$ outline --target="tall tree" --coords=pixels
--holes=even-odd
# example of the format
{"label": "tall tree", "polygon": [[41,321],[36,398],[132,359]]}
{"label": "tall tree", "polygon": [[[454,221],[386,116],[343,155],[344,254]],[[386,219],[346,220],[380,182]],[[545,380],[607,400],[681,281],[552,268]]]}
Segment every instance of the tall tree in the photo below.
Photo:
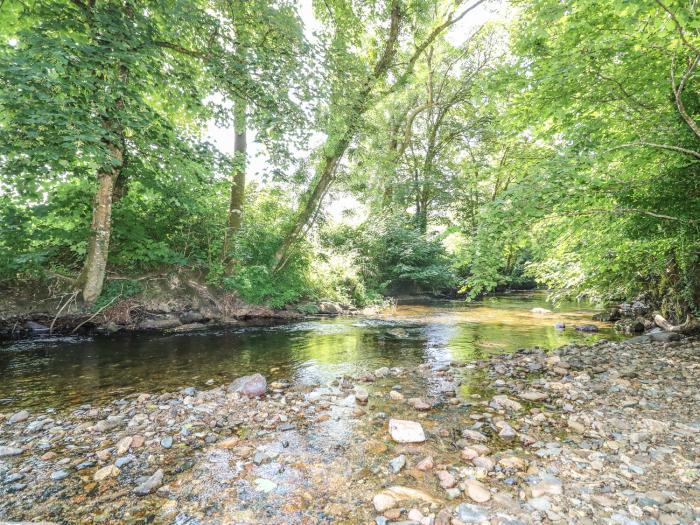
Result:
{"label": "tall tree", "polygon": [[68,177],[92,177],[95,184],[91,226],[83,268],[76,282],[86,303],[92,304],[101,294],[109,252],[112,209],[116,186],[125,185],[131,159],[150,159],[164,171],[168,163],[160,153],[180,144],[185,134],[177,130],[177,124],[194,118],[202,108],[202,94],[196,89],[207,81],[200,74],[199,61],[214,57],[219,20],[207,12],[206,4],[195,2],[138,2],[109,0],[81,1],[40,0],[29,4],[11,1],[6,3],[22,14],[22,22],[16,26],[7,26],[15,44],[0,55],[1,159],[3,175],[16,190],[39,196],[42,183],[59,181]]}
{"label": "tall tree", "polygon": [[[333,75],[332,95],[325,129],[326,139],[318,151],[314,175],[309,190],[303,195],[298,211],[275,257],[274,266],[276,271],[286,264],[291,249],[312,222],[326,193],[337,175],[342,157],[362,126],[364,114],[372,105],[403,85],[413,71],[417,61],[438,37],[486,0],[478,0],[465,7],[462,0],[445,5],[438,17],[434,16],[436,7],[418,2],[409,6],[400,0],[392,0],[372,7],[345,1],[325,2],[316,9],[321,16],[332,24],[332,35],[328,51],[328,67]],[[406,52],[399,53],[403,41],[408,42]]]}

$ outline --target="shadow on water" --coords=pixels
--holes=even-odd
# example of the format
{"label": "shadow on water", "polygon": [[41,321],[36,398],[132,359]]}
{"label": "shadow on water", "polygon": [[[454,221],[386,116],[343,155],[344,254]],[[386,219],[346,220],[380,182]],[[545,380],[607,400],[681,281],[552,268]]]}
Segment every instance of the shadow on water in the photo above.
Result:
{"label": "shadow on water", "polygon": [[[576,304],[565,304],[555,309],[546,303],[544,294],[530,292],[492,297],[470,305],[456,301],[417,305],[403,305],[371,318],[326,318],[273,327],[226,330],[173,335],[128,335],[39,339],[23,341],[0,347],[0,405],[16,407],[63,408],[79,404],[106,401],[136,392],[176,390],[184,386],[203,386],[210,379],[218,384],[248,373],[261,372],[271,380],[283,378],[310,385],[325,382],[344,373],[360,373],[384,366],[407,366],[427,361],[437,365],[451,361],[466,362],[496,353],[508,352],[525,347],[554,348],[573,341],[617,338],[608,325],[600,324],[601,331],[593,335],[585,335],[572,329],[575,324],[591,323],[593,309]],[[535,307],[554,309],[551,314],[535,314],[530,311]],[[554,329],[555,322],[564,322],[568,327],[564,331]]]}

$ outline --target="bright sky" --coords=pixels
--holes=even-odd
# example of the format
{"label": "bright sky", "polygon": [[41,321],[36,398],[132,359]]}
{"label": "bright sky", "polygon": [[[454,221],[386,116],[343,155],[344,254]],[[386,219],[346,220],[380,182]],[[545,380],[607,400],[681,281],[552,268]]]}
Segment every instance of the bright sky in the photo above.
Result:
{"label": "bright sky", "polygon": [[[447,37],[454,46],[462,43],[477,26],[489,21],[501,21],[505,19],[507,10],[504,0],[490,0],[480,5],[461,20],[450,30]],[[254,131],[248,131],[248,176],[253,179],[259,179],[268,167],[264,148],[255,139]],[[325,203],[325,208],[334,220],[348,220],[346,210],[354,210],[357,215],[362,215],[361,204],[350,196],[337,196]],[[229,154],[233,152],[234,133],[233,129],[219,126],[212,120],[208,127],[208,139],[221,151]],[[299,0],[299,13],[305,25],[305,31],[307,38],[311,38],[314,31],[320,28],[320,24],[313,15],[312,0]],[[298,152],[301,157],[307,158],[322,137],[318,137],[311,141],[309,150]]]}

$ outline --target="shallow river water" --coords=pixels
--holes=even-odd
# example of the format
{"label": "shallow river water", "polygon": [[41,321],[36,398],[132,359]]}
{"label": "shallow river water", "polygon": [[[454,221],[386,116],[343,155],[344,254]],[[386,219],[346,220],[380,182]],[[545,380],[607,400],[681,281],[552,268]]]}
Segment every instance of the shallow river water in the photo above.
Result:
{"label": "shallow river water", "polygon": [[[598,323],[601,332],[590,335],[574,330],[576,324],[590,324],[594,308],[575,303],[552,306],[541,292],[494,296],[472,304],[454,301],[417,305],[402,305],[370,317],[319,318],[291,324],[263,327],[230,328],[186,334],[160,335],[144,334],[24,340],[0,347],[0,407],[66,408],[73,405],[106,401],[132,393],[175,390],[185,386],[202,387],[209,379],[218,384],[249,373],[260,372],[271,380],[282,378],[309,385],[325,382],[340,375],[360,373],[384,366],[404,366],[422,363],[465,362],[492,354],[533,347],[554,348],[575,340],[616,339],[609,325]],[[552,309],[550,314],[536,314],[530,311],[536,307]],[[566,330],[555,330],[556,322],[566,322]]]}

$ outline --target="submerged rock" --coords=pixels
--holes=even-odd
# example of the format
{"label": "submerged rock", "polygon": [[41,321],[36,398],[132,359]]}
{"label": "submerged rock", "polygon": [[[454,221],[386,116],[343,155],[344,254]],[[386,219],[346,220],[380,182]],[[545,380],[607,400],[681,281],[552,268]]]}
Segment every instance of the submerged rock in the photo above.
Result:
{"label": "submerged rock", "polygon": [[263,396],[267,390],[267,382],[264,376],[258,373],[240,377],[234,380],[227,388],[228,392],[233,393],[241,393],[251,398]]}
{"label": "submerged rock", "polygon": [[147,495],[156,490],[162,485],[163,477],[163,472],[160,468],[157,471],[134,489],[134,493],[141,496]]}
{"label": "submerged rock", "polygon": [[23,449],[15,447],[7,446],[0,445],[0,457],[14,456],[22,454],[24,451]]}

